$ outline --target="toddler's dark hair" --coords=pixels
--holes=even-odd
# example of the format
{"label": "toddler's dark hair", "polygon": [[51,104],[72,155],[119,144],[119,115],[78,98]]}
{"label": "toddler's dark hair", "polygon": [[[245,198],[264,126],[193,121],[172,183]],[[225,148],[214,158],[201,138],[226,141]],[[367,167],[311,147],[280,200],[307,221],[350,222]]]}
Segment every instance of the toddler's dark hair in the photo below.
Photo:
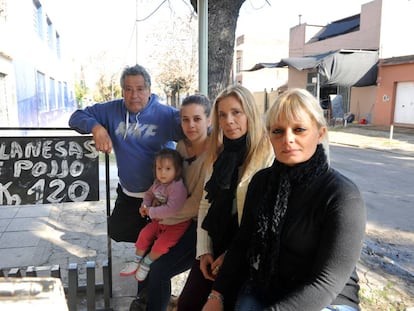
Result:
{"label": "toddler's dark hair", "polygon": [[179,152],[177,150],[169,148],[164,148],[155,154],[154,163],[154,176],[156,176],[156,165],[155,165],[157,160],[170,159],[173,163],[176,173],[175,180],[179,180],[182,176],[183,159]]}

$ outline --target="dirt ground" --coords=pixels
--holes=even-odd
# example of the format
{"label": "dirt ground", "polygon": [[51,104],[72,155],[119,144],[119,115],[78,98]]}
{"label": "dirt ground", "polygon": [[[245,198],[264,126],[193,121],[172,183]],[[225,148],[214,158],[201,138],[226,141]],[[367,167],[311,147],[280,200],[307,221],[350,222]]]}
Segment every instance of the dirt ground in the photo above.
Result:
{"label": "dirt ground", "polygon": [[[358,265],[358,274],[360,278],[360,285],[361,309],[368,311],[375,310],[394,311],[414,310],[414,276],[406,267],[406,265],[412,265],[414,261],[414,238],[408,235],[395,237],[392,232],[381,232],[368,228],[367,235],[361,255],[360,261]],[[398,245],[393,241],[398,240],[402,242]]]}

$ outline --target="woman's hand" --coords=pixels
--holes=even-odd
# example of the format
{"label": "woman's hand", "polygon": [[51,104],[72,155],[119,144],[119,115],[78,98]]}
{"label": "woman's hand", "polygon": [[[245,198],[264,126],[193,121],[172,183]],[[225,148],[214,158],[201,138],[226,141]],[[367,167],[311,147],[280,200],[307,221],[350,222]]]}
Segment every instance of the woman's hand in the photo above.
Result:
{"label": "woman's hand", "polygon": [[213,299],[208,299],[204,306],[203,305],[202,311],[223,311],[224,309],[222,304],[220,301]]}
{"label": "woman's hand", "polygon": [[223,263],[225,255],[225,253],[223,253],[212,263],[211,267],[212,273],[214,276],[214,277],[218,274],[219,270]]}
{"label": "woman's hand", "polygon": [[112,142],[110,137],[106,129],[101,125],[97,125],[93,127],[92,132],[96,150],[104,152],[109,154],[112,150]]}
{"label": "woman's hand", "polygon": [[213,290],[210,295],[202,309],[202,311],[223,311],[224,309],[223,302],[223,298],[221,294]]}
{"label": "woman's hand", "polygon": [[214,281],[224,260],[225,253],[221,254],[216,260],[214,260],[212,255],[210,254],[205,254],[201,256],[200,257],[200,269],[202,272],[205,278]]}
{"label": "woman's hand", "polygon": [[214,276],[212,273],[212,265],[214,261],[212,254],[207,253],[200,256],[200,269],[203,274],[204,277],[209,280],[214,281],[215,277]]}

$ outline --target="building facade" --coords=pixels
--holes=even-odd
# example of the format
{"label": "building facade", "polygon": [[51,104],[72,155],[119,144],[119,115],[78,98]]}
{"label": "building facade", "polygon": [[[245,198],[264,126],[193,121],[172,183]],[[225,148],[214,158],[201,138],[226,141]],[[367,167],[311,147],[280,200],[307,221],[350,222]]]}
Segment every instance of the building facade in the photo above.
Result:
{"label": "building facade", "polygon": [[411,33],[414,28],[414,22],[413,18],[414,10],[414,1],[410,0],[400,0],[396,1],[382,0],[382,12],[380,42],[380,59],[378,71],[377,88],[377,92],[374,107],[375,124],[386,125],[393,124],[408,127],[414,127],[414,41],[402,34]]}
{"label": "building facade", "polygon": [[250,34],[246,34],[236,37],[235,63],[236,81],[248,88],[253,92],[276,89],[287,83],[288,76],[288,72],[287,68],[265,69],[259,72],[253,71],[248,71],[256,62],[259,58],[262,62],[271,61],[276,57],[283,57],[288,51],[288,42],[267,36],[259,34],[254,35]]}
{"label": "building facade", "polygon": [[259,109],[264,113],[276,97],[280,90],[286,87],[288,79],[288,68],[273,68],[269,69],[265,68],[259,71],[250,70],[259,59],[264,62],[268,61],[272,61],[277,57],[282,57],[288,53],[288,41],[270,37],[267,35],[246,33],[236,38],[234,58],[234,82],[242,85],[252,91]]}
{"label": "building facade", "polygon": [[[414,24],[412,17],[414,10],[414,2],[410,0],[375,0],[362,5],[360,14],[343,19],[324,26],[301,24],[290,29],[289,59],[302,58],[318,55],[332,51],[344,51],[344,53],[377,53],[378,57],[375,68],[376,81],[363,85],[332,83],[327,76],[321,77],[321,82],[317,77],[320,66],[300,70],[290,65],[288,87],[304,87],[310,90],[323,101],[326,97],[332,98],[338,95],[343,99],[343,111],[354,114],[356,120],[365,120],[369,123],[376,125],[395,125],[414,127],[414,41],[405,39],[401,34],[414,29]],[[359,66],[366,64],[367,60],[362,58],[354,62]],[[346,66],[341,74],[349,73],[353,68]],[[374,73],[367,70],[367,75]]]}
{"label": "building facade", "polygon": [[42,127],[55,126],[57,121],[64,112],[73,110],[75,103],[72,78],[69,63],[62,55],[60,32],[56,29],[52,17],[48,16],[47,9],[42,4],[40,0],[0,0],[0,118],[2,127]]}
{"label": "building facade", "polygon": [[288,68],[288,88],[296,87],[305,88],[312,92],[320,101],[323,107],[332,107],[327,114],[330,121],[337,117],[342,118],[352,116],[355,123],[359,121],[376,125],[414,127],[414,42],[401,34],[414,30],[414,21],[412,17],[414,10],[414,0],[376,0],[362,4],[360,14],[343,18],[326,25],[299,24],[290,29],[289,48],[288,56],[275,63],[255,63],[249,71],[255,71],[261,69]]}

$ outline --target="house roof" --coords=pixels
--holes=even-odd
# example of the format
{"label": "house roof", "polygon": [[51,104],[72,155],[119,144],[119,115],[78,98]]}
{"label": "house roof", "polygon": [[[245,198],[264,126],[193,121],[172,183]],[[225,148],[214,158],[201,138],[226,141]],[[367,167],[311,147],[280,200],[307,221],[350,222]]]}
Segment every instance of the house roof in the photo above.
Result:
{"label": "house roof", "polygon": [[347,33],[359,30],[360,24],[360,14],[352,16],[332,22],[324,27],[314,36],[310,39],[309,43],[323,40],[340,35],[343,35]]}
{"label": "house roof", "polygon": [[410,63],[414,63],[414,55],[406,55],[404,56],[394,57],[383,59],[381,61],[380,65],[394,65]]}
{"label": "house roof", "polygon": [[377,79],[378,61],[379,57],[377,51],[361,50],[347,50],[341,49],[318,54],[301,57],[283,58],[279,63],[259,63],[247,71],[255,71],[263,68],[292,67],[299,71],[304,70],[317,69],[320,74],[324,77],[324,84],[328,85],[355,86],[362,86],[375,85]]}

